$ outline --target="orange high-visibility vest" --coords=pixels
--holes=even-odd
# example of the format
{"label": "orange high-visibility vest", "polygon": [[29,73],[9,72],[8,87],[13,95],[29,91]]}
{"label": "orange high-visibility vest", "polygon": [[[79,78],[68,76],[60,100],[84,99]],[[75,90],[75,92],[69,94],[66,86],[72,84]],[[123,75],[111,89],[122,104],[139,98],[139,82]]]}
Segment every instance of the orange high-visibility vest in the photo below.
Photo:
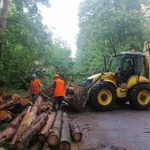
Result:
{"label": "orange high-visibility vest", "polygon": [[65,82],[62,80],[61,79],[57,79],[56,81],[55,79],[55,84],[54,93],[54,97],[63,96],[65,95]]}
{"label": "orange high-visibility vest", "polygon": [[31,91],[32,94],[39,94],[40,90],[40,80],[36,79],[34,80],[32,80],[30,81]]}

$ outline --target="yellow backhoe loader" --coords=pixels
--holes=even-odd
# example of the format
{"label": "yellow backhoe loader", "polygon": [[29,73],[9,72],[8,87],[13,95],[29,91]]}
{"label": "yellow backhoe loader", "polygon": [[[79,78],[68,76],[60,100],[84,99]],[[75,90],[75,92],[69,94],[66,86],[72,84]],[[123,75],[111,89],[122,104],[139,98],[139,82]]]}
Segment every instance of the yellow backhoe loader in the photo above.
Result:
{"label": "yellow backhoe loader", "polygon": [[[137,109],[144,110],[149,108],[150,106],[150,42],[146,41],[144,44],[143,53],[141,52],[132,51],[124,52],[118,52],[112,55],[112,58],[107,68],[105,68],[105,71],[101,73],[90,76],[86,81],[82,89],[72,100],[69,100],[69,103],[74,107],[78,109],[80,109],[84,107],[88,101],[93,104],[94,107],[98,110],[112,110],[116,104],[117,103],[124,103],[128,101],[133,109]],[[80,100],[76,101],[77,97]]]}

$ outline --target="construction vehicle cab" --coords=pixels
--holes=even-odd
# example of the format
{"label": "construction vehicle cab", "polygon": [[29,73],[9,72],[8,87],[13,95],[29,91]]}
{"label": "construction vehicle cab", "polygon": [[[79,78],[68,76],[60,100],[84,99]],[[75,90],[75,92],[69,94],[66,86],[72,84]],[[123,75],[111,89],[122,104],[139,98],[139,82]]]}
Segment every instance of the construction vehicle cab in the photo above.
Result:
{"label": "construction vehicle cab", "polygon": [[[148,76],[148,65],[147,61],[149,58],[149,51],[146,55],[145,50],[146,52],[150,49],[145,49],[144,53],[140,52],[135,52],[131,51],[125,52],[120,52],[113,54],[109,64],[106,68],[107,71],[91,76],[87,79],[85,86],[88,90],[88,100],[93,104],[96,109],[101,110],[112,110],[116,104],[117,103],[124,103],[128,101],[133,109],[137,109],[144,110],[149,108],[150,106],[150,84]],[[150,45],[148,41],[145,45],[146,47],[148,44]]]}

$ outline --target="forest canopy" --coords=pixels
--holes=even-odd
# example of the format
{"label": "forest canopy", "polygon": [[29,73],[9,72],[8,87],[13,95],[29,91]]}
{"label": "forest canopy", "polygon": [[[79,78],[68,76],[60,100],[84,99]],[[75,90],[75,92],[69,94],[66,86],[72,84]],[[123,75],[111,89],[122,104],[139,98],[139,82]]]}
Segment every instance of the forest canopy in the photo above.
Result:
{"label": "forest canopy", "polygon": [[119,51],[127,51],[134,48],[138,51],[142,51],[144,41],[149,40],[150,31],[149,22],[150,24],[149,9],[150,5],[148,0],[82,0],[79,6],[79,11],[78,15],[79,19],[79,32],[77,38],[77,53],[75,58],[71,58],[71,50],[67,42],[60,38],[54,39],[52,30],[42,23],[42,17],[38,5],[43,5],[51,9],[51,3],[47,0],[0,0],[0,74],[0,87],[6,87],[18,89],[28,89],[30,77],[31,73],[36,73],[38,77],[44,85],[48,85],[52,82],[54,73],[57,73],[69,83],[79,83],[85,80],[88,76],[101,71],[104,66],[103,56],[110,56],[111,53]]}

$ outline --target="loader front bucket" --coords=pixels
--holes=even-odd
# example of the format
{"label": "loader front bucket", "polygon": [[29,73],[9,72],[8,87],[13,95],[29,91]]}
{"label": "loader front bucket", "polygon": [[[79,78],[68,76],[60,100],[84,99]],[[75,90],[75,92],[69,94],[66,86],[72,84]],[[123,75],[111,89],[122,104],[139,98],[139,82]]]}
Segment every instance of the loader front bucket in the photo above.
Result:
{"label": "loader front bucket", "polygon": [[66,91],[66,98],[65,96],[64,101],[68,103],[69,105],[78,110],[82,110],[84,109],[87,102],[87,96],[86,92],[83,91],[85,91],[83,87],[68,87]]}

